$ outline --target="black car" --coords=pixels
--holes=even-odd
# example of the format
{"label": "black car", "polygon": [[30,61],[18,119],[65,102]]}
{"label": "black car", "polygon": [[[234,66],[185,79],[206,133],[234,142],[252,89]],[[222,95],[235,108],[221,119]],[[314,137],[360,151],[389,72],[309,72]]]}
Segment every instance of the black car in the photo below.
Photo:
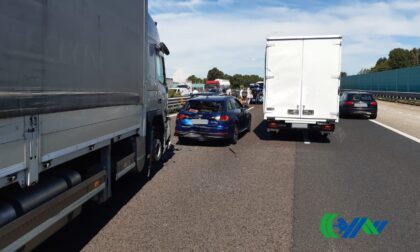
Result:
{"label": "black car", "polygon": [[340,99],[339,112],[340,116],[367,116],[372,119],[376,119],[377,115],[378,104],[371,93],[358,91],[345,91],[341,94]]}

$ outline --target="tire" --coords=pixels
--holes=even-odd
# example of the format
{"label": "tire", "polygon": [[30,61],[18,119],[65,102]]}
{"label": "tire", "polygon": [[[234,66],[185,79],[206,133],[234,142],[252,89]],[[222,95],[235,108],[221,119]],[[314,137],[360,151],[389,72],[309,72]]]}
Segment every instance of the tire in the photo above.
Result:
{"label": "tire", "polygon": [[153,163],[159,162],[162,158],[163,154],[163,145],[159,135],[156,129],[154,128],[153,128],[150,134],[151,134],[149,142],[149,152],[146,157],[145,168],[144,167],[145,173],[147,178],[150,179],[152,172],[152,167]]}
{"label": "tire", "polygon": [[370,119],[376,119],[377,118],[377,114],[376,113],[371,115],[370,114]]}
{"label": "tire", "polygon": [[251,116],[249,119],[248,126],[245,131],[247,133],[251,131],[251,121],[252,123]]}
{"label": "tire", "polygon": [[239,131],[237,126],[235,124],[234,129],[234,131],[233,136],[230,141],[232,145],[233,144],[237,144],[239,136]]}
{"label": "tire", "polygon": [[178,136],[178,144],[185,144],[186,141],[185,137]]}

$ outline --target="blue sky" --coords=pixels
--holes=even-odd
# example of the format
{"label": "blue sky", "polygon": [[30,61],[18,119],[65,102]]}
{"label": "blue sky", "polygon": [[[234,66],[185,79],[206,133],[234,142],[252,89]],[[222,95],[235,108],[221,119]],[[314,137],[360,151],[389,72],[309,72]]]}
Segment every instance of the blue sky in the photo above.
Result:
{"label": "blue sky", "polygon": [[176,81],[181,81],[192,74],[202,77],[206,76],[208,70],[214,66],[229,74],[258,74],[262,76],[264,71],[264,53],[265,37],[275,35],[283,36],[302,35],[341,34],[344,38],[343,45],[342,70],[350,74],[356,74],[360,69],[373,66],[379,57],[387,56],[388,51],[397,47],[407,48],[420,47],[420,1],[405,0],[387,1],[334,1],[328,0],[324,1],[312,0],[306,1],[240,0],[149,0],[149,10],[154,20],[158,22],[161,40],[165,42],[171,50],[171,54],[167,59],[167,72],[169,77],[174,77]]}

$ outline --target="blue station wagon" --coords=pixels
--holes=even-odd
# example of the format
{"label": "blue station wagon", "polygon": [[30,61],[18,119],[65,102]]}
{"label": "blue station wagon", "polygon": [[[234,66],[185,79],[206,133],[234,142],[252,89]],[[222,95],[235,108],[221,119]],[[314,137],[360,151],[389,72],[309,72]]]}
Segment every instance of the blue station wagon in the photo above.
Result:
{"label": "blue station wagon", "polygon": [[186,138],[199,140],[220,139],[229,140],[232,144],[236,144],[240,133],[249,131],[251,126],[251,115],[247,107],[242,105],[236,98],[229,96],[203,96],[201,97],[194,98],[185,103],[185,104],[177,115],[175,134],[181,142]]}

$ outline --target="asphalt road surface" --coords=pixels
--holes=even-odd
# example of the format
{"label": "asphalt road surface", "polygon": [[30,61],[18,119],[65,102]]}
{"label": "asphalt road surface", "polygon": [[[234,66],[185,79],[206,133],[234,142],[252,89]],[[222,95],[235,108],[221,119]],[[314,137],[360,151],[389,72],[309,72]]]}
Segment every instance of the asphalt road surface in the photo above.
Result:
{"label": "asphalt road surface", "polygon": [[[273,138],[266,134],[262,118],[262,106],[257,106],[252,110],[253,120],[253,131],[243,136],[237,145],[229,146],[216,143],[192,143],[180,146],[174,136],[175,149],[168,153],[166,162],[158,167],[151,181],[146,182],[143,178],[136,176],[126,178],[118,184],[113,199],[102,205],[87,205],[82,215],[39,247],[39,251],[150,251],[206,250],[215,251],[420,251],[420,245],[420,145],[367,120],[355,119],[341,120],[335,134],[327,139],[315,134],[285,133]],[[339,213],[349,224],[354,217],[368,217],[373,220],[388,220],[388,224],[379,236],[368,236],[361,231],[355,239],[325,239],[320,232],[320,220],[325,213]]]}

